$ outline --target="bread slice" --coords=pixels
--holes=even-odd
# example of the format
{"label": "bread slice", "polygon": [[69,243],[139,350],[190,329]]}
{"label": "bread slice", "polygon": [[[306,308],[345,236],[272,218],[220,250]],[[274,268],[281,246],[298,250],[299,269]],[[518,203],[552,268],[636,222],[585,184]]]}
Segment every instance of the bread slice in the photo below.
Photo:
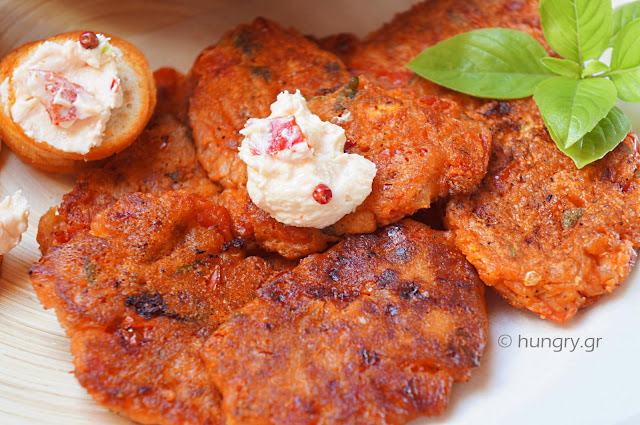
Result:
{"label": "bread slice", "polygon": [[[121,38],[105,34],[110,40],[111,44],[123,52],[122,58],[116,64],[123,92],[123,105],[113,110],[106,127],[102,144],[93,147],[87,154],[61,151],[46,143],[38,142],[26,135],[20,126],[15,123],[8,112],[15,100],[11,86],[9,92],[9,104],[0,107],[0,135],[4,141],[19,157],[35,167],[48,171],[74,173],[85,167],[84,162],[98,160],[118,152],[129,146],[143,130],[152,115],[156,101],[156,91],[154,79],[145,57],[136,47]],[[12,76],[14,69],[32,53],[44,40],[23,45],[9,53],[0,63],[0,82]],[[82,30],[58,35],[46,40],[61,42],[68,40],[78,40]]]}

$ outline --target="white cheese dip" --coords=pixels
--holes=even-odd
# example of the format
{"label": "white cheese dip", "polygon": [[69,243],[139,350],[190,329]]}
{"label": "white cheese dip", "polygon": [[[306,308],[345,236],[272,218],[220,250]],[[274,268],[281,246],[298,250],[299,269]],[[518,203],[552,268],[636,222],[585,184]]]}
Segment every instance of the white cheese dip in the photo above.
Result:
{"label": "white cheese dip", "polygon": [[120,50],[112,46],[104,35],[96,34],[99,42],[97,48],[89,49],[82,47],[79,41],[69,40],[62,42],[46,41],[39,45],[14,71],[10,80],[6,79],[0,88],[3,103],[8,104],[8,86],[13,90],[14,102],[9,109],[13,121],[21,127],[26,135],[39,142],[46,143],[61,151],[85,154],[89,152],[92,147],[100,145],[103,139],[105,128],[113,109],[122,105],[123,96],[117,71],[116,62],[122,54]]}
{"label": "white cheese dip", "polygon": [[285,92],[278,95],[276,102],[271,105],[271,115],[264,119],[249,119],[241,133],[245,137],[239,149],[239,156],[247,165],[248,178],[247,189],[251,200],[260,208],[282,223],[302,227],[324,228],[335,223],[358,207],[371,192],[376,170],[375,164],[359,155],[343,153],[346,140],[344,129],[332,123],[323,121],[308,109],[306,101],[299,91],[294,94]]}
{"label": "white cheese dip", "polygon": [[26,231],[28,225],[27,221],[29,214],[29,207],[26,200],[22,195],[21,191],[17,191],[13,196],[6,196],[0,203],[0,255],[4,255],[20,243],[22,234]]}

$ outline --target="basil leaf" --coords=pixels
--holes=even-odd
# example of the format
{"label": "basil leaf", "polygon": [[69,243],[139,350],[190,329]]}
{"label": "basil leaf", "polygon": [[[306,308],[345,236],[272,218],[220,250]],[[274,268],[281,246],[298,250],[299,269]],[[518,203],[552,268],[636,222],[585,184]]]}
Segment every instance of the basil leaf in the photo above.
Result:
{"label": "basil leaf", "polygon": [[611,71],[606,74],[615,84],[618,91],[618,97],[623,100],[629,102],[640,102],[640,19],[636,19],[622,29],[615,42],[611,62]]}
{"label": "basil leaf", "polygon": [[617,92],[613,83],[609,80],[602,78],[594,78],[579,80],[563,77],[554,77],[543,82],[535,89],[534,99],[552,138],[558,145],[564,148],[568,148],[578,141],[601,121],[615,105]]}
{"label": "basil leaf", "polygon": [[582,69],[578,64],[570,60],[551,57],[545,57],[540,60],[549,70],[556,74],[571,78],[580,78]]}
{"label": "basil leaf", "polygon": [[599,58],[610,43],[612,28],[612,8],[610,0],[541,0],[539,8],[544,36],[552,48],[562,56],[583,65],[586,60]]}
{"label": "basil leaf", "polygon": [[613,150],[627,135],[631,129],[631,123],[622,111],[617,107],[613,107],[607,116],[599,122],[593,130],[588,133],[578,142],[567,148],[558,145],[558,148],[572,159],[578,168],[582,168],[590,163],[595,161],[603,157],[609,152]]}
{"label": "basil leaf", "polygon": [[544,48],[531,36],[523,32],[501,28],[490,28],[477,30],[457,35],[428,48],[411,61],[407,66],[419,75],[445,87],[474,96],[499,99],[514,99],[531,96],[537,84],[553,75],[539,60],[548,55]]}
{"label": "basil leaf", "polygon": [[611,41],[610,45],[613,45],[620,31],[628,24],[632,21],[640,17],[640,1],[634,1],[636,2],[629,3],[616,8],[613,12],[613,27]]}
{"label": "basil leaf", "polygon": [[597,60],[593,60],[582,70],[581,74],[581,78],[582,78],[603,72],[606,72],[610,70],[610,67],[604,63]]}

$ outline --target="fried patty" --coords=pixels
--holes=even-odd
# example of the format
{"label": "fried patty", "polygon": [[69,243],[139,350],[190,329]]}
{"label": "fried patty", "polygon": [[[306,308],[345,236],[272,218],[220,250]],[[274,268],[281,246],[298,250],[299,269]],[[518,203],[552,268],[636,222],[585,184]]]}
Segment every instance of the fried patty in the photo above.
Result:
{"label": "fried patty", "polygon": [[[395,16],[393,20],[367,36],[359,44],[349,40],[346,57],[348,67],[353,73],[365,75],[383,87],[403,87],[410,93],[419,97],[429,94],[450,98],[470,108],[478,107],[484,101],[449,90],[422,78],[417,77],[406,66],[412,59],[425,49],[441,41],[461,33],[483,28],[500,27],[523,31],[531,35],[549,49],[541,30],[537,1],[519,0],[426,0]],[[331,38],[325,45],[332,47]],[[337,48],[341,45],[333,43]]]}
{"label": "fried patty", "polygon": [[91,169],[80,175],[73,190],[64,197],[61,206],[52,208],[41,218],[38,231],[38,240],[42,254],[46,253],[50,247],[68,241],[78,232],[87,230],[94,215],[126,193],[134,192],[157,193],[180,189],[194,193],[204,198],[215,199],[219,192],[219,188],[209,180],[197,161],[196,152],[187,127],[182,122],[186,117],[186,99],[185,78],[170,68],[159,69],[155,74],[158,91],[158,103],[154,116],[145,130],[130,147],[109,159],[102,168]]}
{"label": "fried patty", "polygon": [[323,254],[308,256],[294,269],[280,275],[259,289],[257,298],[243,307],[212,334],[202,351],[209,375],[222,393],[222,408],[229,425],[288,424],[402,424],[418,416],[441,414],[446,407],[453,381],[467,381],[471,369],[478,364],[486,341],[487,324],[482,285],[475,271],[454,245],[453,234],[434,231],[417,222],[406,220],[368,235],[350,236]]}
{"label": "fried patty", "polygon": [[30,271],[33,286],[45,308],[54,308],[60,322],[71,339],[76,378],[98,402],[139,422],[159,424],[223,424],[219,392],[209,380],[198,351],[213,330],[233,312],[255,297],[255,290],[274,273],[269,263],[259,257],[248,257],[233,242],[230,217],[223,207],[181,191],[160,194],[127,194],[95,215],[87,232],[79,232],[68,242],[52,247]]}
{"label": "fried patty", "polygon": [[[244,25],[225,35],[219,43],[203,52],[193,66],[194,90],[189,113],[200,160],[212,180],[225,188],[219,200],[229,209],[238,233],[250,244],[255,242],[260,246],[289,258],[295,258],[323,250],[340,235],[373,232],[377,228],[399,220],[430,204],[435,199],[448,195],[473,191],[485,173],[488,159],[489,135],[481,125],[468,118],[455,103],[431,97],[418,101],[399,92],[385,91],[366,81],[351,77],[340,60],[293,30],[285,30],[270,21],[259,19],[249,26]],[[377,165],[378,173],[373,183],[373,192],[359,208],[332,227],[323,230],[288,226],[278,222],[251,202],[246,191],[246,165],[238,158],[237,149],[243,137],[238,133],[249,117],[267,117],[269,106],[283,90],[296,91],[310,98],[309,108],[323,119],[341,125],[345,130],[348,141],[345,152],[362,154]]]}
{"label": "fried patty", "polygon": [[551,139],[535,104],[531,98],[516,101],[490,103],[478,111],[486,120],[493,132],[494,145],[489,171],[477,195],[455,198],[448,205],[446,220],[449,228],[455,229],[457,244],[477,270],[485,283],[492,286],[514,306],[528,309],[545,318],[560,322],[570,320],[578,310],[617,288],[628,275],[635,262],[640,244],[640,161],[637,138],[633,132],[613,151],[600,160],[578,170],[570,158],[562,153]]}
{"label": "fried patty", "polygon": [[400,92],[381,89],[364,78],[356,78],[342,89],[329,95],[314,98],[309,101],[309,108],[323,120],[338,123],[343,127],[348,141],[344,152],[361,155],[376,164],[377,172],[372,185],[372,192],[358,208],[333,226],[333,230],[338,234],[352,234],[373,232],[377,228],[397,221],[431,205],[435,200],[452,195],[474,192],[486,173],[490,148],[490,133],[482,125],[468,117],[455,102],[429,95],[419,100],[409,99]]}
{"label": "fried patty", "polygon": [[613,291],[628,274],[635,260],[640,241],[634,218],[640,211],[635,186],[637,159],[634,133],[630,134],[624,143],[603,159],[579,171],[571,160],[559,151],[549,136],[535,104],[531,99],[508,102],[490,102],[451,92],[412,74],[403,66],[423,49],[457,34],[483,27],[505,27],[528,32],[549,49],[539,25],[538,2],[512,1],[469,1],[433,0],[420,3],[370,35],[350,53],[348,66],[355,72],[362,72],[384,86],[401,88],[419,98],[427,94],[435,93],[455,100],[470,110],[469,114],[489,127],[494,135],[489,171],[477,195],[455,197],[448,206],[446,224],[456,231],[456,243],[476,268],[485,283],[494,287],[514,306],[525,308],[551,320],[563,322],[574,316],[578,309],[593,302],[601,295]]}

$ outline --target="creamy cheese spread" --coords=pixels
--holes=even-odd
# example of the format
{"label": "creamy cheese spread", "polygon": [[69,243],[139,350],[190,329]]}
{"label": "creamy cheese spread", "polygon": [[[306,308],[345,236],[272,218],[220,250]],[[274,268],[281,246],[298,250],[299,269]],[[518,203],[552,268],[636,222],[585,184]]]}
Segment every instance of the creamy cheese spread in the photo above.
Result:
{"label": "creamy cheese spread", "polygon": [[279,95],[276,102],[271,105],[271,115],[264,119],[249,119],[241,133],[245,137],[239,149],[239,156],[247,165],[248,178],[247,189],[251,200],[260,208],[282,223],[293,226],[323,228],[333,224],[356,209],[372,191],[372,182],[376,174],[376,165],[360,155],[343,153],[346,140],[344,129],[332,123],[323,121],[308,109],[306,101],[298,90],[294,95],[285,91]]}
{"label": "creamy cheese spread", "polygon": [[21,191],[17,191],[13,196],[6,196],[0,203],[0,255],[4,255],[17,245],[21,240],[22,235],[26,230],[28,225],[27,221],[29,214],[29,207],[26,200],[22,195]]}
{"label": "creamy cheese spread", "polygon": [[92,147],[100,145],[112,110],[122,105],[123,97],[117,70],[116,62],[122,54],[120,50],[112,46],[105,36],[98,34],[99,46],[92,49],[83,48],[79,41],[69,40],[62,42],[47,41],[40,44],[14,71],[9,82],[5,80],[0,87],[0,93],[6,106],[5,97],[9,98],[8,85],[13,89],[14,101],[10,108],[11,119],[22,128],[26,135],[37,141],[46,143],[61,151],[85,154],[89,152]]}

